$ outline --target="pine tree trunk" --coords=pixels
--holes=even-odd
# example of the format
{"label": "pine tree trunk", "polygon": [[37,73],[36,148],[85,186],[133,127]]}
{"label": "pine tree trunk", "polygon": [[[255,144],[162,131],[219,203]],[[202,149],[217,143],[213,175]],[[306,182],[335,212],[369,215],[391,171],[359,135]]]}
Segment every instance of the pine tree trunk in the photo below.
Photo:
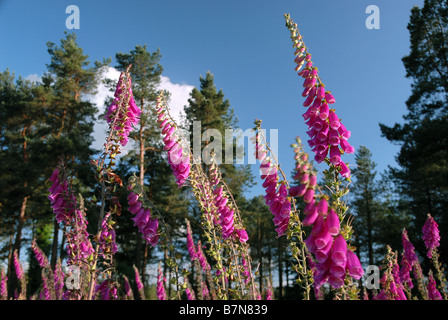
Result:
{"label": "pine tree trunk", "polygon": [[[20,256],[21,241],[22,233],[23,228],[25,220],[25,215],[27,203],[29,196],[25,196],[22,201],[21,207],[18,220],[18,224],[14,244],[12,249],[12,253],[16,250],[18,255]],[[11,253],[10,257],[9,268],[10,268],[9,273],[10,277],[9,278],[9,284],[8,293],[9,297],[14,297],[14,292],[17,286],[17,278],[15,274],[13,258],[15,256]],[[25,183],[26,188],[27,183]]]}
{"label": "pine tree trunk", "polygon": [[281,240],[279,239],[277,243],[278,243],[278,267],[279,285],[279,298],[280,300],[283,296],[283,270],[282,255],[281,244]]}
{"label": "pine tree trunk", "polygon": [[369,264],[372,265],[374,264],[373,249],[373,239],[372,232],[373,234],[372,225],[372,217],[369,199],[369,194],[366,188],[365,190],[366,208],[367,220],[368,244],[368,248]]}
{"label": "pine tree trunk", "polygon": [[260,219],[259,217],[257,221],[258,226],[257,243],[257,249],[259,264],[259,287],[260,292],[263,292],[263,263],[262,258],[263,260],[262,249],[262,241],[261,226]]}

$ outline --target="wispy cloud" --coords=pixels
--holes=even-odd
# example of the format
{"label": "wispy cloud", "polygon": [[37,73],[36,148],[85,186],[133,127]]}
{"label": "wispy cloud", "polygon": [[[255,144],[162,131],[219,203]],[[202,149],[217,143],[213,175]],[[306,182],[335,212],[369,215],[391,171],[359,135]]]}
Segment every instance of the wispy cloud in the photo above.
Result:
{"label": "wispy cloud", "polygon": [[42,77],[37,74],[31,74],[27,76],[26,75],[25,80],[28,80],[32,82],[41,82],[42,78]]}
{"label": "wispy cloud", "polygon": [[180,124],[181,119],[184,114],[183,110],[185,105],[188,105],[188,99],[190,98],[190,94],[194,87],[194,86],[186,84],[180,84],[172,83],[170,79],[165,76],[161,76],[160,90],[161,88],[170,92],[170,99],[169,103],[170,113],[176,122]]}

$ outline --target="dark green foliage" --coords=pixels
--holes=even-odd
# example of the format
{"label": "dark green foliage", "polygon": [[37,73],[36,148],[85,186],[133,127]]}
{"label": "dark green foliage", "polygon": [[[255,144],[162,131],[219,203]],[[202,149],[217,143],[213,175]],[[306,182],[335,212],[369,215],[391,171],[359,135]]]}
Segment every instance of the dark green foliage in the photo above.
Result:
{"label": "dark green foliage", "polygon": [[[190,140],[195,148],[195,143],[194,138],[199,139],[193,136],[194,121],[200,121],[201,146],[200,150],[204,167],[211,150],[208,149],[204,150],[209,143],[214,142],[222,147],[221,159],[218,158],[219,154],[216,154],[216,161],[222,163],[220,167],[223,177],[233,194],[234,198],[238,201],[239,197],[242,197],[245,190],[249,185],[253,184],[253,178],[248,165],[236,165],[235,160],[238,146],[234,143],[231,149],[232,154],[228,155],[225,142],[226,133],[226,129],[237,129],[237,120],[228,100],[224,98],[224,94],[221,89],[218,92],[214,82],[214,76],[209,71],[204,78],[200,76],[200,89],[194,88],[190,94],[189,105],[184,107],[186,118],[185,127],[190,133]],[[215,136],[211,130],[217,130],[220,134]],[[226,158],[233,159],[233,163],[227,163]],[[214,139],[222,139],[216,143]],[[193,153],[198,150],[194,148]],[[210,136],[206,134],[210,132]]]}
{"label": "dark green foliage", "polygon": [[[405,123],[391,126],[380,124],[382,135],[392,142],[400,145],[400,150],[396,158],[399,168],[390,168],[391,177],[397,186],[400,197],[400,206],[409,215],[415,217],[413,228],[409,232],[410,239],[421,253],[423,248],[419,246],[421,235],[421,229],[429,212],[440,225],[441,234],[445,234],[448,230],[448,221],[446,214],[448,207],[448,165],[447,161],[448,153],[448,94],[448,1],[425,0],[423,8],[414,7],[411,12],[409,27],[411,45],[409,54],[402,59],[406,70],[406,76],[412,80],[412,94],[406,102],[408,113],[403,116]],[[441,244],[442,260],[446,260],[448,252],[448,240],[442,236]]]}
{"label": "dark green foliage", "polygon": [[376,175],[376,164],[372,159],[372,155],[369,149],[364,146],[360,146],[355,155],[356,166],[353,172],[353,183],[351,188],[349,209],[352,215],[354,215],[353,224],[355,235],[355,239],[354,244],[358,247],[362,260],[368,265],[380,264],[384,256],[387,244],[397,249],[401,249],[401,229],[409,227],[409,218],[398,210],[398,204],[388,181],[388,177],[384,173],[379,180]]}

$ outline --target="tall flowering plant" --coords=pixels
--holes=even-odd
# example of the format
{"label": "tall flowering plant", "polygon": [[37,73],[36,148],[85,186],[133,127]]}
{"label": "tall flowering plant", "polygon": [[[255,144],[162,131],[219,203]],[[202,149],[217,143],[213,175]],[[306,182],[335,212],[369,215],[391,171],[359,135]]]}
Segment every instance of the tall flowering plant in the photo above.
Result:
{"label": "tall flowering plant", "polygon": [[[439,261],[439,254],[437,249],[440,245],[440,234],[437,223],[429,213],[422,229],[423,234],[422,238],[425,244],[427,251],[427,257],[430,258],[435,269],[436,275],[439,282],[439,288],[444,300],[448,299],[447,289],[448,290],[446,283],[447,283],[443,270]],[[438,294],[433,291],[434,292],[433,296],[438,298]]]}
{"label": "tall flowering plant", "polygon": [[352,133],[346,129],[333,106],[336,101],[331,91],[327,90],[319,75],[317,67],[313,64],[312,57],[305,44],[304,40],[297,27],[297,24],[292,21],[289,14],[285,14],[286,26],[290,32],[291,38],[293,45],[296,65],[295,70],[303,80],[303,90],[301,94],[305,99],[302,106],[307,109],[303,116],[308,129],[307,133],[309,137],[308,143],[315,155],[314,160],[318,163],[325,162],[334,167],[341,176],[345,178],[350,178],[350,170],[346,164],[342,160],[341,156],[345,153],[354,153],[354,148],[349,144],[348,140]]}

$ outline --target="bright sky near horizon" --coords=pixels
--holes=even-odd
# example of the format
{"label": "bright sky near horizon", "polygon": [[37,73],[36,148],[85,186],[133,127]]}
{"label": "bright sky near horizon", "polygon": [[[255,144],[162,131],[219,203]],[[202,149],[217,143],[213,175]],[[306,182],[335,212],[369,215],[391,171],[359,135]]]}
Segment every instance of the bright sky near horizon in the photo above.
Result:
{"label": "bright sky near horizon", "polygon": [[[380,135],[379,123],[390,125],[402,121],[402,115],[406,113],[405,102],[410,95],[411,81],[405,77],[405,70],[401,58],[409,53],[409,33],[407,29],[411,8],[416,5],[423,6],[423,0],[323,0],[317,1],[291,0],[223,0],[219,1],[207,0],[93,1],[47,1],[0,0],[0,71],[9,70],[25,78],[37,79],[45,72],[49,57],[46,44],[49,40],[59,45],[65,31],[76,33],[80,45],[91,62],[111,57],[113,67],[116,52],[130,52],[136,45],[147,45],[151,52],[159,48],[162,55],[161,63],[164,69],[163,86],[175,94],[173,103],[178,110],[186,103],[193,86],[199,87],[199,77],[209,71],[214,74],[216,87],[221,89],[233,108],[243,131],[252,127],[254,119],[262,119],[264,129],[278,129],[278,159],[288,176],[295,165],[291,145],[297,135],[307,140],[306,129],[302,116],[305,110],[301,93],[302,81],[294,70],[294,50],[282,15],[288,12],[298,25],[323,81],[336,98],[334,108],[352,135],[349,141],[356,149],[363,144],[371,150],[378,172],[382,172],[388,165],[395,166],[395,157],[399,149]],[[80,13],[80,29],[67,30],[66,24],[68,5],[77,5]],[[379,7],[379,29],[367,29],[366,20],[371,15],[365,11],[370,4]],[[257,185],[249,194],[261,194],[260,179],[256,176]],[[354,155],[344,155],[344,162],[354,163]],[[104,91],[94,101],[102,104]],[[258,166],[252,165],[256,175]]]}

